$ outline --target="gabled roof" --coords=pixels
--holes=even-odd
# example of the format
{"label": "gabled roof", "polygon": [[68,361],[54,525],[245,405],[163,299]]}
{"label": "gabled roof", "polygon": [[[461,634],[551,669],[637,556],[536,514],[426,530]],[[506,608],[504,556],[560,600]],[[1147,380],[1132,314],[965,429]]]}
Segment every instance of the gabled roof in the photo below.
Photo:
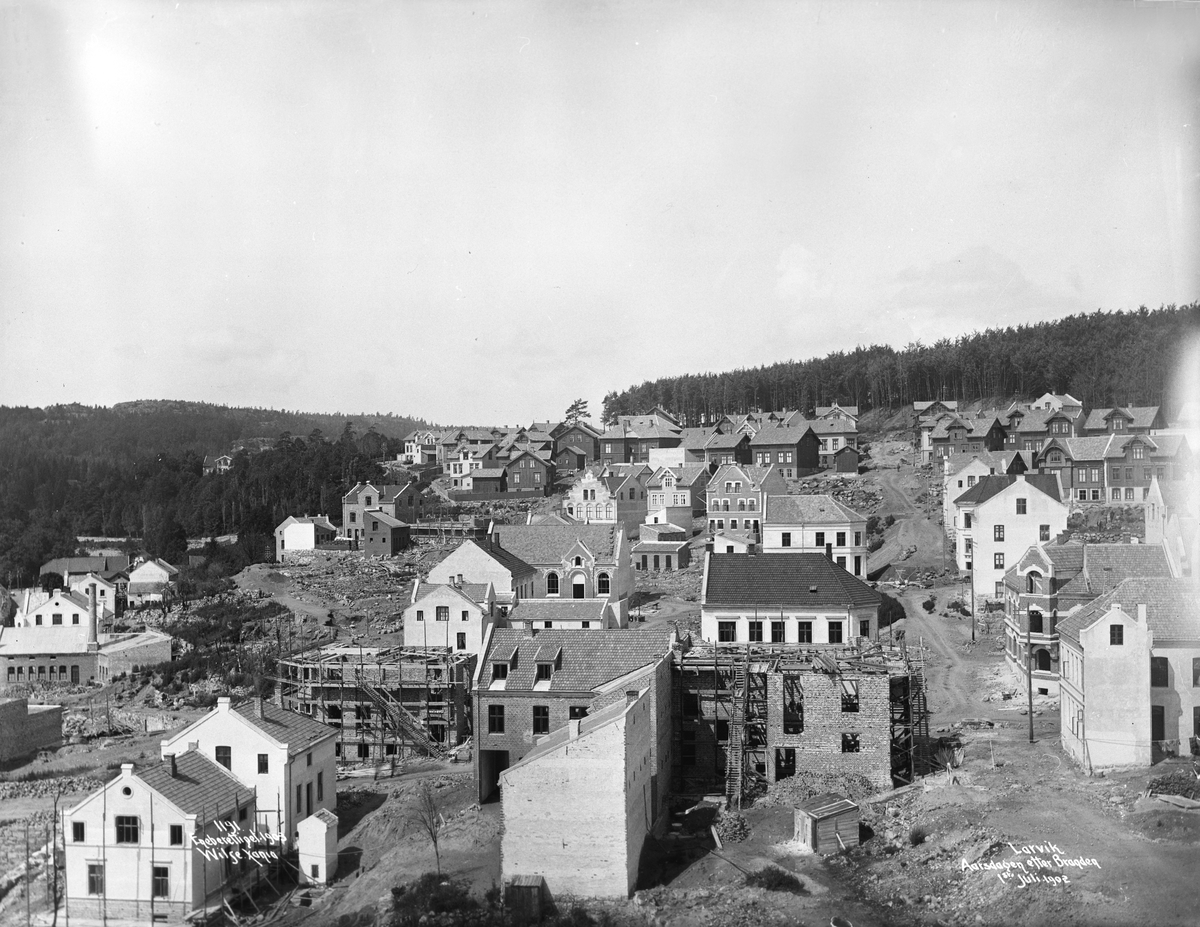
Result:
{"label": "gabled roof", "polygon": [[[673,630],[657,629],[609,629],[595,633],[549,629],[527,636],[519,628],[494,629],[484,662],[500,659],[510,663],[504,692],[533,691],[536,678],[538,652],[548,647],[561,650],[561,666],[554,670],[547,689],[553,692],[573,691],[588,692],[612,680],[654,663],[670,653],[675,639]],[[512,667],[510,654],[516,655],[516,666]],[[481,680],[481,689],[487,686]]]}
{"label": "gabled roof", "polygon": [[1021,475],[1004,475],[1000,474],[981,476],[974,487],[968,489],[954,500],[954,505],[978,505],[1003,492],[1022,479],[1031,488],[1042,492],[1057,501],[1061,501],[1058,481],[1055,474],[1028,473]]}
{"label": "gabled roof", "polygon": [[719,492],[724,490],[720,484],[727,480],[734,480],[740,478],[754,487],[761,487],[764,481],[771,477],[775,472],[773,468],[744,464],[726,464],[720,466],[709,480],[709,490]]}
{"label": "gabled roof", "polygon": [[[1082,545],[1083,554],[1079,572],[1059,589],[1059,594],[1065,596],[1091,597],[1107,592],[1126,579],[1137,578],[1171,577],[1171,570],[1164,551],[1160,545],[1132,544],[1089,544]],[[1056,562],[1056,575],[1060,572]]]}
{"label": "gabled roof", "polygon": [[717,433],[712,435],[704,446],[706,450],[715,450],[735,448],[745,440],[749,440],[745,434],[735,432],[728,434]]}
{"label": "gabled roof", "polygon": [[816,420],[807,423],[816,434],[834,434],[857,433],[857,425],[856,421],[840,418]]}
{"label": "gabled roof", "polygon": [[129,558],[124,554],[114,556],[80,557],[57,558],[49,561],[41,566],[39,574],[55,573],[61,575],[92,572],[103,573],[113,571],[127,570],[129,566]]}
{"label": "gabled roof", "polygon": [[368,517],[378,521],[389,528],[407,527],[407,523],[390,515],[381,511],[373,510],[369,510],[364,513],[364,522]]}
{"label": "gabled roof", "polygon": [[878,606],[883,598],[873,588],[819,553],[726,554],[714,552],[708,556],[702,602],[706,605],[735,606],[842,607],[861,606]]}
{"label": "gabled roof", "polygon": [[1129,407],[1097,408],[1090,411],[1084,423],[1084,430],[1101,430],[1107,428],[1107,422],[1117,415],[1127,420],[1132,428],[1151,428],[1158,415],[1160,406],[1138,407]]}
{"label": "gabled roof", "polygon": [[447,592],[465,600],[474,606],[486,600],[490,583],[464,583],[460,586],[449,584],[421,583],[417,591],[417,596],[411,604],[415,605],[420,603],[435,593]]}
{"label": "gabled roof", "polygon": [[494,537],[498,538],[500,547],[509,551],[526,563],[532,565],[559,563],[578,542],[582,542],[600,563],[612,562],[615,552],[618,526],[610,524],[599,524],[566,526],[542,524],[538,525],[497,525],[494,530]]}
{"label": "gabled roof", "polygon": [[463,475],[465,477],[469,477],[473,479],[500,479],[506,472],[505,467],[485,467],[473,470]]}
{"label": "gabled roof", "polygon": [[749,442],[752,447],[783,445],[794,447],[812,429],[808,423],[804,422],[802,426],[774,426],[761,428]]}
{"label": "gabled roof", "polygon": [[318,527],[333,531],[337,531],[336,527],[332,524],[326,516],[288,516],[284,521],[279,524],[275,530],[278,531],[283,529],[290,525],[297,524],[312,524]]}
{"label": "gabled roof", "polygon": [[958,403],[956,400],[933,400],[931,401],[917,401],[913,403],[913,411],[919,414],[923,413],[935,404],[940,404],[947,409],[953,411],[957,409]]}
{"label": "gabled roof", "polygon": [[1073,461],[1101,461],[1107,456],[1110,447],[1115,440],[1115,436],[1109,435],[1100,436],[1059,438],[1056,439],[1063,446],[1066,453]]}
{"label": "gabled roof", "polygon": [[715,432],[712,427],[691,427],[682,429],[679,435],[681,440],[680,447],[689,450],[702,450]]}
{"label": "gabled roof", "polygon": [[236,807],[246,806],[254,802],[254,791],[245,786],[228,771],[196,750],[191,750],[175,756],[176,774],[172,777],[170,760],[135,771],[134,775],[157,793],[186,814],[197,814],[202,822],[226,815]]}
{"label": "gabled roof", "polygon": [[230,711],[239,715],[257,729],[279,743],[288,745],[289,755],[295,755],[308,749],[317,742],[336,735],[337,730],[305,715],[283,709],[263,699],[261,706],[263,717],[257,717],[255,700],[251,699],[232,707]]}
{"label": "gabled roof", "polygon": [[1078,643],[1080,632],[1105,616],[1114,605],[1119,605],[1124,613],[1137,621],[1137,605],[1146,605],[1146,621],[1156,644],[1166,641],[1200,641],[1200,586],[1188,581],[1165,578],[1132,578],[1124,581],[1058,623],[1057,628],[1061,635]]}
{"label": "gabled roof", "polygon": [[852,510],[829,495],[767,495],[763,515],[764,524],[770,525],[789,524],[843,524],[849,522],[865,522],[867,517]]}

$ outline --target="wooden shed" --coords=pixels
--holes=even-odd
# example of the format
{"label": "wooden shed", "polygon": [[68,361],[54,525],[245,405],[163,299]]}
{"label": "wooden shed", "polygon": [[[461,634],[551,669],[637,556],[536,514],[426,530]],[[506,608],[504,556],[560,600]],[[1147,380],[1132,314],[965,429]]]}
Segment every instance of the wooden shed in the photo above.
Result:
{"label": "wooden shed", "polygon": [[832,793],[826,793],[803,801],[795,808],[795,838],[817,853],[833,853],[859,845],[859,806],[843,796]]}

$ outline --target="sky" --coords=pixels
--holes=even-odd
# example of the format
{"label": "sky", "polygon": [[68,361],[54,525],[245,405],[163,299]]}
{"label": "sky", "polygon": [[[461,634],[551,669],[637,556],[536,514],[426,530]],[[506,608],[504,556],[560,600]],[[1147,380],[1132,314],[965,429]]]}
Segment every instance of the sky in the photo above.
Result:
{"label": "sky", "polygon": [[767,364],[878,343],[896,346],[1079,313],[1200,300],[1197,127],[1200,122],[1200,4],[967,2],[682,3],[259,2],[255,0],[0,2],[0,405],[109,404],[158,397],[320,412],[390,411],[442,423],[516,424],[559,417],[574,398],[586,398],[597,420],[604,395],[656,377]]}

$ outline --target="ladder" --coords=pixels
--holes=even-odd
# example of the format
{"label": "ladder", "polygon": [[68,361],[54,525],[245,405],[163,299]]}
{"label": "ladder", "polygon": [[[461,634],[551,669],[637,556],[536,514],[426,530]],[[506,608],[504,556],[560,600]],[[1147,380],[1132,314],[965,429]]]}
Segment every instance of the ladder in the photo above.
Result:
{"label": "ladder", "polygon": [[744,773],[746,711],[748,692],[746,663],[735,656],[735,667],[733,689],[733,704],[727,752],[726,777],[726,793],[731,809],[740,810],[743,789]]}
{"label": "ladder", "polygon": [[371,684],[360,679],[357,684],[361,690],[384,714],[393,730],[405,736],[426,752],[429,756],[440,759],[445,757],[445,750],[442,745],[432,739],[419,719],[408,711],[397,701]]}
{"label": "ladder", "polygon": [[913,776],[924,774],[931,770],[931,763],[928,713],[924,672],[924,660],[916,662],[915,671],[910,678],[910,720],[912,741],[911,748],[913,752]]}

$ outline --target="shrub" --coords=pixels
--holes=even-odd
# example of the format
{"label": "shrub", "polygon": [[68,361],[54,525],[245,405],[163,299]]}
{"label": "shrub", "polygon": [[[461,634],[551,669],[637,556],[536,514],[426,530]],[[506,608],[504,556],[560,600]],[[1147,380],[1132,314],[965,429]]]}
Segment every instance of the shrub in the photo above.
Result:
{"label": "shrub", "polygon": [[434,873],[426,873],[412,883],[392,889],[393,903],[392,910],[394,927],[415,927],[426,914],[469,914],[480,910],[480,903],[472,898],[467,883],[442,877]]}
{"label": "shrub", "polygon": [[750,887],[756,887],[771,891],[777,891],[788,892],[799,895],[805,895],[809,893],[800,880],[793,874],[776,866],[769,865],[761,869],[748,874],[745,879],[745,884]]}
{"label": "shrub", "polygon": [[891,527],[895,522],[895,518],[893,514],[888,514],[884,520],[884,527]]}
{"label": "shrub", "polygon": [[933,612],[936,606],[936,596],[931,594],[929,598],[922,603],[922,607],[929,613]]}
{"label": "shrub", "polygon": [[882,521],[878,515],[873,515],[868,518],[866,525],[866,533],[869,535],[877,534],[881,531]]}
{"label": "shrub", "polygon": [[920,824],[914,824],[910,830],[909,837],[910,845],[914,847],[921,845],[926,841],[931,832],[927,826]]}
{"label": "shrub", "polygon": [[867,548],[868,552],[872,553],[880,549],[884,543],[884,538],[880,535],[870,535],[868,539]]}

